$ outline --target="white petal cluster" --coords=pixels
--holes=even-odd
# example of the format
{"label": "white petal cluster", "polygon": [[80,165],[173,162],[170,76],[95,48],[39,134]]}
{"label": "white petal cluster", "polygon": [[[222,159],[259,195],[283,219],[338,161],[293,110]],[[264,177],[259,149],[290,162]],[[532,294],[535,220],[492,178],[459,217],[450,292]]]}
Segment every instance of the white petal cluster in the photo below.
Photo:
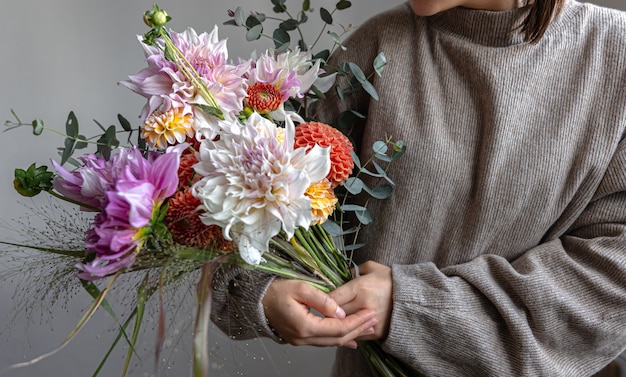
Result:
{"label": "white petal cluster", "polygon": [[291,238],[297,227],[308,228],[312,220],[311,202],[304,194],[310,184],[321,180],[328,174],[330,167],[329,149],[317,146],[307,151],[303,148],[293,149],[295,128],[294,123],[287,119],[283,142],[276,125],[254,113],[244,126],[232,124],[231,131],[239,127],[239,132],[224,132],[218,140],[203,140],[198,155],[199,161],[194,170],[204,177],[193,186],[194,195],[200,199],[206,211],[201,217],[204,224],[221,226],[225,237],[236,242],[242,257],[246,262],[255,265],[262,261],[262,255],[268,248],[270,239],[282,230]]}

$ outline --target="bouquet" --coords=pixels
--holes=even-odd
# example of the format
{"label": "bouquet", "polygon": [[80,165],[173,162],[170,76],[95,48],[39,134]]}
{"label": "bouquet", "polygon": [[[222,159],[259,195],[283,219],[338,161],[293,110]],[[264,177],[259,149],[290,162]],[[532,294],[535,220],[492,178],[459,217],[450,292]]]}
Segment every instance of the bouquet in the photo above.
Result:
{"label": "bouquet", "polygon": [[[68,114],[59,162],[51,161],[56,173],[41,165],[15,170],[14,188],[26,197],[46,192],[91,214],[81,249],[63,249],[38,245],[6,244],[61,255],[74,264],[76,279],[95,299],[60,348],[67,344],[101,307],[117,320],[117,316],[106,296],[122,276],[146,274],[137,287],[136,304],[121,325],[113,347],[123,338],[130,344],[123,375],[131,360],[147,302],[153,295],[163,301],[162,288],[190,277],[194,271],[201,270],[197,288],[197,308],[194,335],[194,376],[208,376],[208,328],[211,304],[211,284],[216,270],[231,265],[306,282],[327,293],[353,278],[351,254],[362,245],[347,241],[372,220],[366,206],[351,203],[355,195],[364,194],[383,201],[392,193],[392,182],[385,172],[385,166],[404,154],[404,144],[391,138],[373,143],[374,155],[369,161],[360,161],[349,138],[349,127],[338,123],[336,128],[317,120],[311,109],[328,95],[340,99],[359,89],[378,97],[363,69],[352,63],[341,64],[332,75],[326,72],[329,59],[341,45],[341,35],[332,32],[333,48],[313,55],[303,39],[293,48],[289,31],[298,30],[311,12],[309,1],[304,1],[296,19],[289,14],[284,0],[272,0],[275,13],[286,15],[272,35],[275,47],[249,59],[229,61],[226,41],[218,38],[218,28],[200,34],[190,28],[180,33],[165,28],[170,16],[156,5],[143,16],[150,30],[138,38],[146,54],[147,67],[120,84],[148,99],[142,111],[142,124],[136,127],[119,115],[120,128],[111,125],[93,139],[81,135],[75,113]],[[384,353],[377,342],[361,342],[360,346],[376,376],[417,375],[400,361]],[[234,10],[227,23],[245,28],[248,41],[260,39],[268,16],[254,12],[246,17],[241,7]],[[25,123],[14,113],[15,121],[6,122],[9,127],[29,126],[36,136],[48,129],[40,119]],[[352,6],[343,0],[331,11],[319,9],[325,27],[333,23],[332,13]],[[382,74],[385,62],[382,52],[371,67],[373,74]],[[95,143],[96,151],[75,158],[76,152]],[[382,180],[382,185],[368,186],[361,177],[367,176]],[[129,134],[123,147],[119,133]],[[365,117],[352,110],[346,111],[352,117]],[[348,223],[346,213],[357,220]]]}

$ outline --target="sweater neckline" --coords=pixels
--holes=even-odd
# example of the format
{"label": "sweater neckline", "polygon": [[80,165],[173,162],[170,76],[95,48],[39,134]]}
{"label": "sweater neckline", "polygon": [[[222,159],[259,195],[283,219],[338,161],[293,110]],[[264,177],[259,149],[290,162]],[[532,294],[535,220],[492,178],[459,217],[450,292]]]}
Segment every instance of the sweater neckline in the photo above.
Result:
{"label": "sweater neckline", "polygon": [[[506,47],[526,43],[520,27],[530,8],[529,6],[506,11],[496,11],[478,10],[458,7],[427,17],[429,22],[434,28],[472,43],[494,47]],[[571,16],[574,1],[566,0],[561,11],[551,23],[544,37],[545,38],[567,19]]]}

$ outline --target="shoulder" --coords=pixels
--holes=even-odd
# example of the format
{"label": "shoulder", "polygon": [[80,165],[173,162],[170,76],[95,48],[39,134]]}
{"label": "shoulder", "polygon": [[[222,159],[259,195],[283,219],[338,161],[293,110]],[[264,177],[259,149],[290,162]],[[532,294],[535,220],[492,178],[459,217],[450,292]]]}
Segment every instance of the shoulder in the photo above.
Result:
{"label": "shoulder", "polygon": [[626,12],[589,3],[580,3],[573,0],[567,2],[562,17],[563,26],[567,28],[567,33],[583,42],[617,46],[626,46]]}
{"label": "shoulder", "polygon": [[373,16],[360,25],[358,27],[348,39],[347,43],[352,45],[359,46],[375,44],[379,44],[383,41],[392,38],[397,38],[400,34],[410,33],[414,26],[417,17],[412,11],[408,2],[402,4]]}

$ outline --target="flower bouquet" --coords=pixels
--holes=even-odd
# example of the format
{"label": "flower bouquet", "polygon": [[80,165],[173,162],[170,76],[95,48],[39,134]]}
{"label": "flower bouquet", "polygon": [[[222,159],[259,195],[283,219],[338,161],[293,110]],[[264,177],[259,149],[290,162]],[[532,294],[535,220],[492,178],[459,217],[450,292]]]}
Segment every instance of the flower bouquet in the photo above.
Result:
{"label": "flower bouquet", "polygon": [[[143,16],[151,30],[139,38],[146,55],[147,67],[120,84],[147,98],[139,128],[118,115],[121,131],[112,125],[96,138],[82,137],[74,112],[68,116],[60,162],[52,161],[56,174],[43,165],[15,170],[14,186],[22,195],[33,196],[43,191],[80,207],[82,211],[94,214],[84,237],[84,247],[77,250],[3,243],[61,255],[76,267],[76,278],[95,299],[60,348],[66,345],[100,307],[117,319],[117,315],[105,297],[122,276],[145,273],[137,289],[136,304],[121,325],[113,347],[123,338],[130,344],[123,375],[131,360],[147,302],[153,295],[163,301],[162,288],[188,278],[199,269],[194,340],[194,376],[208,376],[208,329],[211,306],[211,284],[216,270],[232,265],[291,279],[301,279],[326,293],[352,279],[351,253],[361,245],[347,242],[346,236],[355,234],[372,219],[366,207],[349,202],[357,194],[368,194],[377,200],[391,196],[391,183],[384,166],[403,155],[404,143],[389,139],[376,142],[372,159],[361,163],[349,138],[337,128],[317,121],[310,109],[329,94],[340,99],[356,90],[366,90],[371,96],[378,96],[365,73],[354,63],[345,63],[333,74],[325,73],[329,59],[341,46],[341,36],[333,33],[334,47],[314,55],[302,40],[292,49],[289,32],[300,28],[311,12],[309,1],[304,1],[296,19],[289,14],[284,0],[272,0],[275,12],[288,15],[273,33],[275,47],[247,60],[229,62],[226,41],[219,39],[217,26],[209,33],[198,33],[190,28],[181,33],[164,28],[171,17],[156,5]],[[378,342],[361,342],[360,346],[376,376],[416,375],[409,367],[382,351]],[[235,9],[226,23],[246,28],[246,38],[252,41],[262,37],[266,16],[256,12],[245,18],[242,8]],[[15,121],[6,122],[9,127],[29,126],[37,136],[47,129],[40,119],[25,124],[14,112]],[[333,12],[351,7],[349,1],[341,0],[332,13],[321,7],[320,15],[326,26],[332,23]],[[381,74],[385,63],[382,53],[372,65],[372,74]],[[366,175],[383,180],[382,186],[369,187],[361,178]],[[97,152],[74,158],[74,153],[94,143]],[[117,135],[128,132],[127,145],[122,147]],[[339,86],[337,77],[346,77],[347,87]],[[351,224],[343,217],[349,212],[356,220]],[[364,116],[349,109],[352,116]],[[13,367],[31,364],[40,358]],[[163,339],[160,335],[157,356]],[[137,132],[137,142],[130,141]]]}

